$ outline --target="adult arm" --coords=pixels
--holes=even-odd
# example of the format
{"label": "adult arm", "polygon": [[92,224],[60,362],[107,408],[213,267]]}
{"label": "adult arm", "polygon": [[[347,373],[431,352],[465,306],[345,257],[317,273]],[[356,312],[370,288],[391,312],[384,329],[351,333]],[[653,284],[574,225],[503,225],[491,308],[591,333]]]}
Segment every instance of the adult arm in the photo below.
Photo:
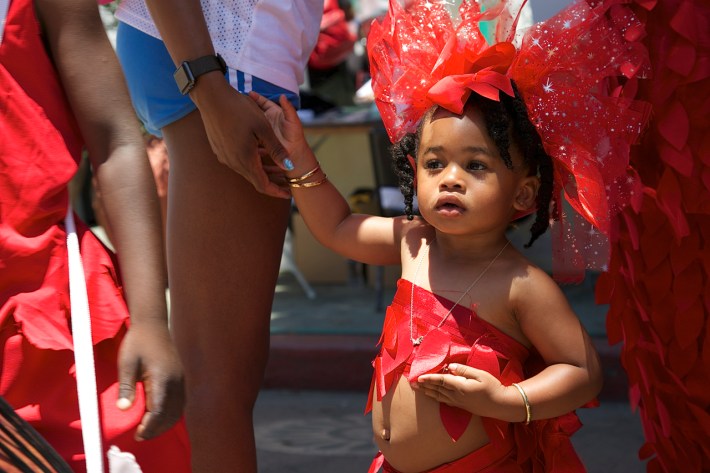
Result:
{"label": "adult arm", "polygon": [[169,334],[165,293],[166,280],[159,207],[156,190],[138,123],[132,108],[119,64],[107,37],[94,0],[36,0],[38,14],[44,26],[50,50],[66,93],[83,135],[102,195],[104,207],[121,267],[127,303],[131,317],[131,325],[122,345],[119,357],[119,407],[128,408],[135,397],[135,381],[143,380],[146,392],[147,410],[136,432],[138,438],[154,437],[171,427],[180,417],[184,402],[181,366]]}
{"label": "adult arm", "polygon": [[[258,148],[262,147],[275,163],[285,169],[283,162],[288,156],[259,109],[253,102],[230,86],[219,71],[213,71],[199,77],[189,95],[199,109],[210,144],[219,161],[231,168],[253,184],[257,191],[277,197],[290,198],[289,194],[275,183],[270,181],[262,166]],[[147,0],[146,4],[176,67],[183,62],[215,53],[199,0]]]}

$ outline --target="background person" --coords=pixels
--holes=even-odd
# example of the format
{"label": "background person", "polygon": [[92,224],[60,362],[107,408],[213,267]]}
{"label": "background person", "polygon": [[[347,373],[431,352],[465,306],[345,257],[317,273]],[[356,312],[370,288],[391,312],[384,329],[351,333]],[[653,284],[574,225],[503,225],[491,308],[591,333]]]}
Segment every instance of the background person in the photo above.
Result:
{"label": "background person", "polygon": [[65,219],[69,200],[68,184],[77,170],[83,151],[87,151],[103,196],[104,211],[111,227],[118,259],[77,219],[77,231],[87,284],[104,452],[113,444],[135,456],[143,472],[189,472],[189,446],[183,423],[178,423],[184,403],[181,367],[168,330],[165,291],[166,278],[156,190],[138,125],[118,63],[99,16],[95,0],[11,0],[0,50],[0,79],[2,94],[0,157],[0,336],[0,394],[52,445],[77,473],[85,470],[71,327]]}

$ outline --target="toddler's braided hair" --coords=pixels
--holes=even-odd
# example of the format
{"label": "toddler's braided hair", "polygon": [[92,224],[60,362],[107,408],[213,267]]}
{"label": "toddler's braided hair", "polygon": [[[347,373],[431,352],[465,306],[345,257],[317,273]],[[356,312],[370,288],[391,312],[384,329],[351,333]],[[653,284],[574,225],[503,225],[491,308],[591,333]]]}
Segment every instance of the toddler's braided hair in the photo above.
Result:
{"label": "toddler's braided hair", "polygon": [[[502,93],[499,101],[494,101],[483,97],[475,93],[471,94],[466,105],[476,107],[482,112],[486,125],[487,131],[496,144],[500,155],[507,167],[511,170],[513,165],[509,150],[511,134],[523,157],[524,164],[532,175],[537,174],[541,183],[537,197],[536,219],[531,228],[531,238],[525,246],[530,247],[535,240],[546,231],[549,226],[550,215],[556,217],[557,209],[551,208],[551,203],[553,188],[553,161],[544,149],[539,135],[530,120],[525,106],[513,82],[514,98]],[[409,220],[413,219],[414,178],[414,171],[407,157],[408,155],[416,159],[423,124],[429,121],[436,108],[436,106],[424,115],[416,133],[409,133],[392,146],[393,164],[394,169],[399,178],[400,188],[405,200],[405,212]]]}

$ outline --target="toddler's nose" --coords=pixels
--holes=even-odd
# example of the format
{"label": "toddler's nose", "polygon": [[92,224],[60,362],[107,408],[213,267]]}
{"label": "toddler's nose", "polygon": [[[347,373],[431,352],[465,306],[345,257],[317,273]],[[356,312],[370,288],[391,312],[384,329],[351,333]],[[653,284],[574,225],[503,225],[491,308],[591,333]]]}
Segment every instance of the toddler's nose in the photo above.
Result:
{"label": "toddler's nose", "polygon": [[463,182],[461,173],[464,171],[456,164],[447,166],[442,174],[442,178],[440,183],[440,187],[444,189],[455,188],[463,188]]}

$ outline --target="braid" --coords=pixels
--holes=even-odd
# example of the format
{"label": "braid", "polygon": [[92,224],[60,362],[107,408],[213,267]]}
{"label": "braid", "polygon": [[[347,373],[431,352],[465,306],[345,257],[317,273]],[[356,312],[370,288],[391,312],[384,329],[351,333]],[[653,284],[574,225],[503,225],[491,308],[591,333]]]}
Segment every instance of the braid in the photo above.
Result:
{"label": "braid", "polygon": [[417,153],[418,134],[408,133],[398,142],[393,145],[391,149],[391,153],[393,158],[393,168],[399,179],[400,190],[404,197],[405,205],[405,212],[409,220],[412,220],[414,215],[413,206],[413,202],[415,191],[414,181],[415,177],[415,171],[412,167],[407,157],[409,155],[416,159]]}
{"label": "braid", "polygon": [[505,101],[510,108],[517,142],[521,149],[525,162],[531,170],[539,175],[540,181],[536,203],[537,205],[536,218],[531,228],[531,238],[525,246],[527,248],[531,247],[534,241],[548,230],[550,222],[551,203],[554,185],[554,169],[552,159],[545,151],[540,137],[535,127],[529,118],[526,107],[514,82],[512,84],[516,96]]}

